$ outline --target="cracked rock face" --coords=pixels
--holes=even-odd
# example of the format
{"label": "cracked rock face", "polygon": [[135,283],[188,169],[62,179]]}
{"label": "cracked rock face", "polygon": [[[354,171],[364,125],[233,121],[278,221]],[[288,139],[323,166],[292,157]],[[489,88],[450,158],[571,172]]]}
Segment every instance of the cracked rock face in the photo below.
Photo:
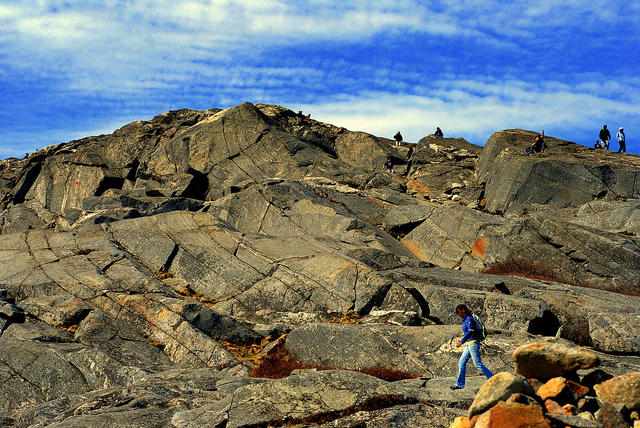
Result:
{"label": "cracked rock face", "polygon": [[[450,426],[486,379],[470,364],[466,390],[451,391],[461,350],[455,346],[462,333],[454,307],[465,302],[482,318],[491,333],[483,346],[483,362],[495,372],[515,370],[511,355],[519,347],[551,335],[595,350],[604,370],[615,376],[638,371],[640,350],[640,272],[639,157],[592,150],[548,137],[548,151],[528,157],[523,151],[535,134],[517,129],[496,132],[483,148],[455,138],[424,137],[414,148],[391,140],[318,122],[279,106],[243,104],[224,110],[180,110],[133,123],[113,133],[45,148],[23,159],[0,160],[0,422],[10,426],[125,426],[133,419],[139,426],[244,427],[297,422],[300,426]],[[531,278],[480,273],[489,267],[514,260],[545,267],[544,275]],[[250,372],[282,350],[298,365],[281,369],[280,379],[250,377]],[[382,163],[391,156],[396,173],[381,171]],[[388,382],[371,375],[381,371],[399,380]]]}
{"label": "cracked rock face", "polygon": [[526,154],[524,150],[537,134],[521,130],[506,130],[492,134],[478,158],[477,181],[485,184],[487,203],[487,209],[492,212],[517,213],[530,211],[532,205],[541,204],[562,208],[567,207],[576,207],[606,196],[621,198],[637,199],[640,194],[640,182],[638,174],[639,161],[637,156],[620,156],[607,150],[595,150],[566,141],[553,138],[544,137],[548,148],[544,153]]}

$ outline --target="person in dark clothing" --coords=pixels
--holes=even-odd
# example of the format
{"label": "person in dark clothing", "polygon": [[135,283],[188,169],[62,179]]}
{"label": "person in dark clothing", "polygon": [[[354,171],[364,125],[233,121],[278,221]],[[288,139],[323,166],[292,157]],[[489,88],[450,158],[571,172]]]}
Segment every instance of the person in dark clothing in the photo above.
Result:
{"label": "person in dark clothing", "polygon": [[543,128],[541,135],[537,135],[534,141],[531,146],[527,148],[527,153],[531,154],[532,153],[541,153],[545,151],[546,146],[544,142],[544,130]]}
{"label": "person in dark clothing", "polygon": [[462,304],[456,307],[456,312],[459,317],[463,319],[462,327],[464,335],[456,345],[456,347],[465,346],[464,350],[460,358],[458,376],[457,380],[451,389],[460,389],[464,388],[466,375],[466,365],[471,358],[475,365],[489,380],[494,374],[482,363],[480,355],[480,342],[477,335],[476,328],[471,311],[466,305]]}
{"label": "person in dark clothing", "polygon": [[438,126],[434,134],[435,135],[442,138],[443,137],[443,133],[441,129]]}
{"label": "person in dark clothing", "polygon": [[391,158],[389,157],[387,161],[383,164],[383,166],[382,170],[384,171],[385,169],[394,174],[393,165]]}
{"label": "person in dark clothing", "polygon": [[609,148],[609,141],[611,137],[609,130],[607,129],[607,125],[604,125],[602,129],[601,129],[599,133],[599,137],[602,142],[603,148],[608,150]]}
{"label": "person in dark clothing", "polygon": [[395,146],[400,146],[403,141],[403,138],[399,130],[394,136],[394,138],[396,142]]}

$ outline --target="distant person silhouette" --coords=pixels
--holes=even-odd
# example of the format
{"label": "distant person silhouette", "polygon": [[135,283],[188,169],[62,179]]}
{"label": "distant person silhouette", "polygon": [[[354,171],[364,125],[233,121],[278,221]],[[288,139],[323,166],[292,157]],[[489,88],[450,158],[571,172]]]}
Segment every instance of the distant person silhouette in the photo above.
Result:
{"label": "distant person silhouette", "polygon": [[443,133],[442,131],[438,126],[434,134],[435,135],[439,137],[443,138]]}
{"label": "distant person silhouette", "polygon": [[534,141],[531,146],[527,148],[526,152],[530,154],[533,153],[543,153],[546,147],[544,140],[544,129],[543,129],[541,134],[536,136],[536,137]]}
{"label": "distant person silhouette", "polygon": [[604,125],[602,129],[601,129],[599,133],[599,137],[602,142],[603,148],[608,150],[609,148],[609,141],[611,137],[609,130],[607,129],[607,125]]}
{"label": "distant person silhouette", "polygon": [[403,138],[399,130],[394,136],[394,138],[396,142],[395,146],[400,146],[403,141]]}
{"label": "distant person silhouette", "polygon": [[619,143],[619,148],[618,153],[622,151],[622,152],[626,153],[626,139],[623,128],[621,127],[620,126],[619,131],[616,135],[616,137]]}

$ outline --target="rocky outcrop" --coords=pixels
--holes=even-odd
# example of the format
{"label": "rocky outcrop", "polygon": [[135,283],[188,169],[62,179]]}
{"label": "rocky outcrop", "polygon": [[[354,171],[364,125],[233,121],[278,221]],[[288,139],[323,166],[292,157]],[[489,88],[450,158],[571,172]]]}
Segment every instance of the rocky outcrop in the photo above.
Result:
{"label": "rocky outcrop", "polygon": [[638,178],[638,169],[640,162],[636,156],[621,156],[607,150],[595,150],[566,141],[553,138],[544,137],[548,148],[544,153],[536,153],[530,156],[525,151],[537,134],[521,130],[506,130],[495,133],[489,138],[478,159],[477,181],[485,184],[486,208],[492,212],[512,212],[519,213],[529,211],[537,205],[549,205],[560,208],[569,207],[577,207],[600,198],[622,198],[637,199],[640,194],[640,182]]}
{"label": "rocky outcrop", "polygon": [[159,115],[150,121],[138,121],[126,126],[107,136],[90,137],[65,144],[48,147],[15,164],[4,166],[3,171],[14,170],[5,180],[1,192],[5,206],[8,201],[15,203],[23,203],[35,210],[46,210],[57,216],[61,216],[72,220],[77,217],[82,210],[82,201],[87,196],[99,196],[109,189],[121,189],[130,190],[134,187],[139,166],[142,158],[159,146],[219,110],[212,109],[205,112],[189,110],[180,110]]}
{"label": "rocky outcrop", "polygon": [[[595,151],[548,137],[549,148],[544,154],[524,155],[524,145],[535,134],[520,130],[498,131],[482,149],[461,139],[426,136],[416,147],[322,123],[278,106],[244,104],[224,110],[180,110],[128,125],[113,133],[49,147],[27,157],[0,161],[0,379],[0,421],[9,426],[126,426],[132,419],[142,426],[252,426],[292,424],[303,426],[449,426],[471,403],[485,379],[471,366],[466,390],[451,391],[461,349],[454,347],[461,333],[455,306],[465,302],[483,319],[491,334],[483,344],[484,361],[493,371],[545,378],[544,400],[575,395],[574,384],[589,387],[588,397],[595,397],[594,384],[618,397],[623,393],[603,381],[638,371],[640,326],[638,312],[640,203],[631,177],[639,171],[637,156]],[[486,383],[492,404],[476,407],[466,423],[489,424],[517,413],[542,423],[573,425],[575,414],[552,412],[530,393]],[[563,359],[575,362],[567,342],[591,348],[600,367],[568,367]],[[600,404],[593,418],[630,418],[614,399]],[[486,273],[514,274],[524,265],[534,272],[527,277]],[[553,193],[546,199],[526,195],[537,185],[539,191]],[[382,162],[391,156],[396,172],[381,171]],[[540,336],[555,338],[539,350]],[[532,352],[527,363],[518,362],[526,350]],[[536,173],[555,183],[547,186]],[[557,344],[562,358],[551,354]]]}

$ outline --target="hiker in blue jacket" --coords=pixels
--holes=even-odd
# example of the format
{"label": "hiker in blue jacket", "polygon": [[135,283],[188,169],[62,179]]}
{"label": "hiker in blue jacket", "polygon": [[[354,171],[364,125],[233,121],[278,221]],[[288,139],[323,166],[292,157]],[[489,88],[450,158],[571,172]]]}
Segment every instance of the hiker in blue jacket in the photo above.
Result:
{"label": "hiker in blue jacket", "polygon": [[480,342],[478,339],[478,334],[471,311],[466,305],[462,304],[456,307],[456,314],[463,319],[462,328],[464,334],[462,338],[456,345],[456,347],[465,346],[459,361],[458,377],[456,383],[450,389],[461,389],[465,387],[466,368],[469,358],[473,360],[475,367],[482,371],[487,378],[491,378],[494,374],[481,362],[480,351]]}

